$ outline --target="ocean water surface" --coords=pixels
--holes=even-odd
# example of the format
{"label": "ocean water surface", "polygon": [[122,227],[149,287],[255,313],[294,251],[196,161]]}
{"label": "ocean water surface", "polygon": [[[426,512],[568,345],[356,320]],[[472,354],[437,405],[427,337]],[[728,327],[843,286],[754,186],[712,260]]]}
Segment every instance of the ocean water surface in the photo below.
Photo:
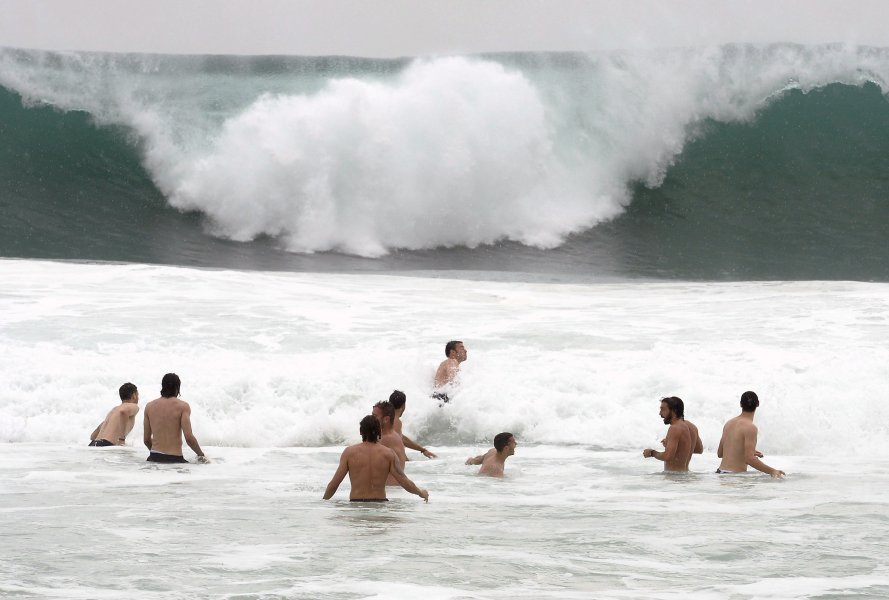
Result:
{"label": "ocean water surface", "polygon": [[[828,43],[722,46],[580,53],[510,53],[412,58],[171,56],[0,49],[0,596],[7,598],[270,599],[717,598],[884,598],[889,596],[889,462],[884,458],[889,418],[889,187],[889,49]],[[332,502],[320,500],[343,446],[358,441],[358,421],[397,387],[408,394],[405,431],[439,455],[432,461],[413,454],[406,473],[431,494],[428,505],[398,489],[387,506],[352,505],[345,482]],[[124,448],[92,449],[84,444],[127,380],[139,386],[143,404],[157,395],[164,372],[179,373],[209,465],[159,466],[145,464],[141,418]],[[760,394],[758,447],[787,477],[715,475],[720,429],[748,388]],[[678,394],[705,442],[688,475],[666,475],[640,452],[664,437],[658,399]],[[470,353],[447,406],[430,399],[432,374],[449,339],[463,339]],[[502,481],[476,477],[463,460],[488,448],[498,431],[514,432],[519,444]]]}

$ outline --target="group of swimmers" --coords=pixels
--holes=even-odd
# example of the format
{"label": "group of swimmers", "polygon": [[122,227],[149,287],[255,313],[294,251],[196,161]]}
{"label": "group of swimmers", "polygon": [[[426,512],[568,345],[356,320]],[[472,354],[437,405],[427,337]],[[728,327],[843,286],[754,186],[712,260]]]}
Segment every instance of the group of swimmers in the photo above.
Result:
{"label": "group of swimmers", "polygon": [[[428,502],[429,494],[405,475],[406,449],[414,449],[430,459],[436,455],[403,433],[401,418],[405,412],[407,398],[403,391],[394,390],[387,401],[375,403],[371,413],[361,420],[359,426],[362,442],[348,447],[343,451],[337,468],[324,493],[324,500],[332,497],[348,473],[351,484],[350,500],[356,502],[387,502],[386,486],[398,485]],[[147,461],[159,463],[187,463],[182,454],[182,438],[195,453],[200,464],[209,462],[192,431],[189,404],[180,398],[181,380],[175,373],[167,373],[162,379],[160,396],[146,404],[144,414],[144,443],[149,450]],[[766,465],[761,459],[764,455],[756,450],[757,430],[752,420],[760,401],[754,392],[748,391],[741,395],[741,413],[725,424],[717,452],[722,461],[716,473],[744,473],[749,466],[775,477],[784,477],[784,472]],[[660,416],[669,427],[662,444],[665,450],[643,449],[643,456],[663,461],[665,471],[687,471],[692,455],[703,453],[703,447],[696,425],[684,419],[684,403],[679,397],[665,397],[660,402]],[[90,446],[106,446],[123,445],[134,424],[138,412],[139,392],[133,383],[124,383],[119,390],[121,404],[113,408],[90,436]],[[514,454],[517,442],[513,433],[503,432],[494,436],[494,447],[483,454],[468,458],[466,465],[481,465],[479,474],[503,478],[506,459]],[[447,393],[456,378],[460,364],[467,359],[467,351],[462,341],[449,341],[445,347],[446,358],[435,372],[433,397],[443,403],[451,401]]]}

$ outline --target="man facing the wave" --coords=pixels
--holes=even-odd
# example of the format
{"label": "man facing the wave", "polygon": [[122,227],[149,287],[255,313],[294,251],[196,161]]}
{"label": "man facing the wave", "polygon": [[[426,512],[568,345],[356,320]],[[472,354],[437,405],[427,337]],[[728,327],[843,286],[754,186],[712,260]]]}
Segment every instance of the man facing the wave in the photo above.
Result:
{"label": "man facing the wave", "polygon": [[643,449],[643,457],[648,458],[655,458],[664,462],[664,471],[687,471],[692,455],[703,453],[703,446],[696,426],[684,419],[684,403],[679,397],[666,397],[661,400],[659,414],[665,424],[669,425],[667,435],[663,442],[666,450],[659,452],[649,448]]}
{"label": "man facing the wave", "polygon": [[406,394],[399,390],[394,390],[390,396],[389,401],[395,410],[395,418],[393,426],[394,431],[401,437],[404,447],[418,451],[428,458],[436,458],[436,455],[407,436],[402,431],[402,424],[401,419],[406,408]]}
{"label": "man facing the wave", "polygon": [[129,382],[122,385],[119,389],[121,404],[111,409],[103,421],[91,434],[89,446],[99,447],[119,445],[124,445],[126,437],[133,428],[139,408],[138,404],[139,398],[137,387]]}
{"label": "man facing the wave", "polygon": [[775,478],[781,478],[786,474],[782,471],[771,467],[760,460],[764,455],[756,449],[758,430],[753,423],[754,414],[759,405],[758,395],[751,391],[747,391],[742,394],[740,402],[741,410],[740,414],[726,422],[716,455],[723,460],[716,472],[722,474],[746,472],[748,465]]}
{"label": "man facing the wave", "polygon": [[182,441],[183,435],[187,444],[197,454],[197,462],[202,463],[209,462],[192,431],[190,418],[191,410],[189,404],[179,398],[181,383],[180,379],[175,373],[167,373],[162,380],[161,396],[146,405],[144,416],[144,443],[151,453],[146,461],[161,463],[187,463],[182,454]]}
{"label": "man facing the wave", "polygon": [[368,415],[361,420],[359,427],[363,442],[347,447],[342,453],[339,465],[325,491],[323,499],[328,500],[334,495],[347,473],[351,481],[350,502],[387,502],[386,489],[387,478],[392,477],[406,490],[421,497],[428,502],[428,492],[424,489],[419,488],[407,477],[399,466],[395,453],[390,449],[378,443],[381,435],[380,421],[373,415]]}

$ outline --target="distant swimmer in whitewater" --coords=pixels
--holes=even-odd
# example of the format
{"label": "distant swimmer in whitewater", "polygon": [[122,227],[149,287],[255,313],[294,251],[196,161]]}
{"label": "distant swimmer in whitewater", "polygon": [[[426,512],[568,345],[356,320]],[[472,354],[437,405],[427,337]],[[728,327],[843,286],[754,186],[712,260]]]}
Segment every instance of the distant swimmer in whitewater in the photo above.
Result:
{"label": "distant swimmer in whitewater", "polygon": [[446,359],[440,363],[434,377],[434,388],[432,397],[444,403],[450,402],[450,399],[446,391],[447,387],[454,383],[459,371],[459,364],[467,360],[467,351],[462,341],[449,341],[445,347]]}
{"label": "distant swimmer in whitewater", "polygon": [[144,414],[144,444],[151,451],[147,461],[161,463],[187,463],[182,454],[182,441],[183,435],[187,444],[197,454],[197,462],[202,463],[209,462],[192,431],[190,416],[191,412],[189,404],[179,398],[181,383],[180,379],[175,373],[169,373],[163,376],[160,397],[149,402],[146,406]]}
{"label": "distant swimmer in whitewater", "polygon": [[124,445],[128,434],[132,431],[139,408],[138,404],[139,398],[137,387],[131,383],[125,383],[118,389],[121,403],[110,410],[104,419],[91,434],[89,446],[103,447],[107,446]]}
{"label": "distant swimmer in whitewater", "polygon": [[783,471],[770,467],[760,460],[764,455],[756,449],[758,430],[753,423],[754,414],[759,405],[758,395],[751,391],[747,391],[742,394],[740,402],[741,410],[740,414],[726,422],[716,455],[723,460],[716,472],[722,474],[746,472],[748,465],[775,478],[779,478],[785,475]]}
{"label": "distant swimmer in whitewater", "polygon": [[473,457],[467,459],[465,464],[470,465],[481,465],[478,474],[488,476],[501,478],[504,476],[505,462],[508,457],[514,455],[517,443],[513,434],[506,432],[498,433],[494,438],[494,448],[489,450],[484,454]]}
{"label": "distant swimmer in whitewater", "polygon": [[398,459],[393,451],[377,442],[381,436],[380,421],[374,415],[368,415],[360,421],[359,429],[363,442],[347,447],[342,453],[338,467],[326,488],[323,499],[328,500],[334,495],[347,473],[351,481],[350,502],[384,502],[388,500],[386,494],[386,482],[389,477],[393,477],[405,490],[422,498],[428,502],[428,491],[420,488],[409,479],[398,465]]}
{"label": "distant swimmer in whitewater", "polygon": [[665,397],[660,402],[660,410],[659,414],[665,424],[669,425],[666,438],[662,442],[666,449],[660,452],[649,448],[643,449],[643,456],[647,458],[651,457],[664,462],[664,471],[687,471],[692,455],[703,453],[703,445],[695,425],[684,419],[684,403],[679,397]]}

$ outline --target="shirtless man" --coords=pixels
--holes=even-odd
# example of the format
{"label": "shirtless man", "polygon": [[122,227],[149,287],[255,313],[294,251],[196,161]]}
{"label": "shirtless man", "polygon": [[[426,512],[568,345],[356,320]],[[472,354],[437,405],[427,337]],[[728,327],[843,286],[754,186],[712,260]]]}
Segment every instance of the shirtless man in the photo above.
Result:
{"label": "shirtless man", "polygon": [[393,428],[395,432],[401,436],[404,447],[418,451],[428,458],[436,458],[436,455],[412,440],[402,432],[402,423],[401,418],[404,413],[406,406],[406,396],[404,392],[395,389],[390,396],[389,401],[395,410],[395,419]]}
{"label": "shirtless man", "polygon": [[188,463],[182,455],[182,440],[183,434],[187,444],[197,454],[197,463],[205,463],[209,462],[192,432],[190,417],[191,411],[189,404],[179,398],[181,380],[175,373],[167,373],[162,380],[161,396],[147,403],[144,414],[144,443],[151,453],[146,461],[161,463]]}
{"label": "shirtless man", "polygon": [[[379,402],[373,406],[372,413],[379,421],[381,425],[381,432],[380,443],[384,446],[389,448],[395,453],[397,460],[397,466],[403,471],[407,458],[404,444],[401,435],[394,431],[395,410],[392,404],[388,401]],[[398,480],[391,475],[387,481],[386,485],[399,485]]]}
{"label": "shirtless man", "polygon": [[753,391],[747,391],[742,394],[740,402],[741,414],[731,419],[725,424],[717,452],[717,456],[722,459],[716,473],[735,473],[746,472],[748,465],[775,478],[779,478],[785,475],[783,471],[770,467],[760,460],[764,455],[756,449],[758,429],[753,423],[754,413],[759,404],[758,396]]}
{"label": "shirtless man", "polygon": [[666,448],[662,453],[649,448],[643,449],[643,456],[647,458],[652,457],[664,462],[664,471],[688,471],[688,466],[693,453],[703,454],[703,446],[698,433],[697,427],[684,419],[684,403],[679,397],[668,397],[661,400],[659,413],[664,423],[670,425],[666,437],[662,442]]}
{"label": "shirtless man", "polygon": [[494,448],[489,450],[484,454],[468,458],[465,464],[470,465],[481,465],[478,475],[483,475],[502,478],[504,474],[505,462],[508,457],[514,454],[517,443],[513,435],[508,432],[503,432],[498,434],[494,438]]}
{"label": "shirtless man", "polygon": [[139,410],[138,404],[139,398],[138,391],[135,385],[131,383],[125,383],[119,389],[121,404],[112,408],[104,419],[91,434],[89,446],[96,446],[101,447],[125,444],[125,439],[134,426],[136,414]]}
{"label": "shirtless man", "polygon": [[417,487],[404,473],[399,467],[397,458],[392,450],[377,443],[381,435],[380,421],[373,415],[368,415],[361,420],[359,427],[363,442],[347,447],[342,453],[338,467],[325,491],[323,499],[328,500],[333,496],[347,473],[351,481],[350,502],[383,502],[388,500],[386,496],[386,485],[387,477],[393,477],[406,491],[418,495],[428,503],[428,491]]}
{"label": "shirtless man", "polygon": [[449,398],[446,392],[441,389],[453,382],[458,374],[460,362],[461,363],[467,360],[467,352],[462,341],[449,341],[446,345],[445,349],[446,359],[438,366],[434,379],[434,389],[432,397],[439,400],[444,403],[449,402]]}

